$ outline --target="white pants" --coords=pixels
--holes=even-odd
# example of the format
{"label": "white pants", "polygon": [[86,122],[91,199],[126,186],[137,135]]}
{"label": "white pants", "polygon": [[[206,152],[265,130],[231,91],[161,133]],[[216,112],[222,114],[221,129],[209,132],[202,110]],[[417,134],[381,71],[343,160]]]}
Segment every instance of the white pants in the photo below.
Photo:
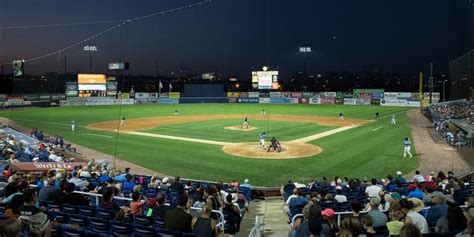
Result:
{"label": "white pants", "polygon": [[396,125],[396,120],[394,119],[392,119],[391,122],[392,125]]}
{"label": "white pants", "polygon": [[344,120],[344,116],[339,116],[339,120]]}
{"label": "white pants", "polygon": [[75,125],[71,125],[71,129],[74,133],[75,129]]}
{"label": "white pants", "polygon": [[411,159],[413,157],[411,153],[410,152],[411,147],[409,146],[404,148],[404,153],[403,157],[406,157],[407,152],[410,157]]}
{"label": "white pants", "polygon": [[263,147],[265,144],[265,140],[264,139],[260,139],[260,143]]}
{"label": "white pants", "polygon": [[242,125],[242,127],[246,126],[247,128],[249,126],[248,122],[244,122]]}

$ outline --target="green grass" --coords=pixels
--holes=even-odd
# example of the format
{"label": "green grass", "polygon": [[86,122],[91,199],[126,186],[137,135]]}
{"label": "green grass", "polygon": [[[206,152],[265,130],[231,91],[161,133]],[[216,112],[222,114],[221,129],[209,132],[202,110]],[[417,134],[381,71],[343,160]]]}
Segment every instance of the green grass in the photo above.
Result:
{"label": "green grass", "polygon": [[163,125],[146,131],[152,133],[157,133],[165,135],[169,135],[193,138],[205,139],[218,141],[233,142],[259,142],[259,136],[262,132],[266,132],[268,137],[274,136],[283,141],[293,140],[299,138],[330,130],[336,127],[331,126],[322,126],[315,124],[306,123],[259,120],[254,119],[250,120],[251,126],[258,128],[251,131],[235,131],[224,129],[226,127],[240,125],[242,124],[242,120],[232,119],[225,119],[221,120],[212,120],[188,123],[183,123]]}
{"label": "green grass", "polygon": [[[284,183],[288,178],[309,180],[315,177],[327,176],[370,177],[383,177],[398,170],[407,173],[417,166],[417,159],[402,159],[403,148],[402,141],[404,137],[412,137],[406,118],[407,108],[370,106],[299,105],[243,104],[180,104],[178,105],[147,105],[120,106],[66,107],[1,111],[0,116],[10,118],[27,127],[35,127],[50,134],[56,134],[64,136],[66,140],[107,153],[156,171],[170,175],[178,175],[189,178],[219,181],[241,180],[249,178],[253,184],[264,186],[278,186]],[[181,116],[215,114],[259,114],[262,108],[271,114],[330,116],[336,118],[341,110],[347,118],[373,119],[376,112],[385,117],[375,122],[310,142],[324,149],[321,154],[306,158],[283,160],[252,159],[233,156],[223,153],[220,146],[121,134],[88,130],[83,127],[88,124],[103,121],[117,120],[122,117],[133,118],[163,116],[172,116],[175,109],[179,109]],[[263,129],[285,140],[291,140],[327,130],[332,128],[313,124],[251,120],[251,125],[260,128],[251,132],[226,131],[222,127],[240,124],[242,120],[217,120],[167,125],[153,129],[147,132],[223,141],[258,141],[258,135]],[[390,126],[390,117],[391,113],[397,113],[397,126]],[[76,132],[71,133],[69,123],[73,118],[78,126]]]}

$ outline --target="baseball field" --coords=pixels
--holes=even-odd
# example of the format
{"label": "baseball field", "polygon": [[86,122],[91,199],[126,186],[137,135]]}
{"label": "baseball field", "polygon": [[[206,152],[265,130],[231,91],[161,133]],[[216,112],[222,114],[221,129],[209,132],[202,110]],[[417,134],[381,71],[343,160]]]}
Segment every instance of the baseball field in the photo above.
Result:
{"label": "baseball field", "polygon": [[[374,177],[383,177],[398,170],[406,173],[417,167],[417,159],[403,158],[403,138],[412,136],[406,116],[407,108],[397,107],[335,105],[306,105],[250,104],[160,104],[158,105],[136,105],[24,109],[1,111],[0,116],[12,119],[25,127],[31,128],[35,127],[49,134],[62,136],[68,141],[82,145],[167,175],[203,180],[224,181],[250,179],[252,184],[260,186],[281,186],[288,178],[309,181],[314,178],[323,176]],[[266,131],[268,144],[271,137],[276,137],[282,145],[282,152],[268,151],[259,145],[259,135]],[[240,128],[245,117],[248,117],[249,128]],[[396,114],[397,125],[391,125],[390,121],[392,114]],[[77,125],[73,133],[70,124],[73,119]],[[344,115],[344,121],[337,118],[341,111]],[[380,120],[374,120],[376,112],[380,113]],[[126,118],[124,124],[120,125],[121,118]],[[265,109],[266,114],[261,114],[261,109]],[[179,115],[174,115],[175,110],[179,110]]]}

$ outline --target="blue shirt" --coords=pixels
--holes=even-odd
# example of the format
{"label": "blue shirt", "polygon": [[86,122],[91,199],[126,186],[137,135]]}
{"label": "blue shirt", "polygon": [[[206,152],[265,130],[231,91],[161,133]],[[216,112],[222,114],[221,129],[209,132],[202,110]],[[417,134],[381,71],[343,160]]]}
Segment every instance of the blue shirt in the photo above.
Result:
{"label": "blue shirt", "polygon": [[261,141],[262,139],[265,140],[266,138],[266,134],[261,134],[260,137]]}
{"label": "blue shirt", "polygon": [[412,191],[408,194],[408,198],[419,198],[417,199],[423,200],[424,194],[421,190],[417,189],[416,189]]}
{"label": "blue shirt", "polygon": [[406,147],[410,147],[411,143],[409,140],[404,140],[404,146]]}

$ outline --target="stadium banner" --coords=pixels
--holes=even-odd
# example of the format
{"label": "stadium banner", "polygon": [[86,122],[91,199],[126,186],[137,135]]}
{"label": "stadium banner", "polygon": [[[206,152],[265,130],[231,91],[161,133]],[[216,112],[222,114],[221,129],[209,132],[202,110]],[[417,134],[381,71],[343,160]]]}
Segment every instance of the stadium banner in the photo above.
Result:
{"label": "stadium banner", "polygon": [[181,101],[179,99],[173,98],[159,98],[158,103],[165,104],[177,104]]}
{"label": "stadium banner", "polygon": [[228,98],[224,97],[182,97],[179,99],[179,103],[226,103],[228,102]]}
{"label": "stadium banner", "polygon": [[25,94],[23,100],[31,101],[38,100],[39,100],[40,96],[39,94]]}
{"label": "stadium banner", "polygon": [[278,98],[282,97],[282,93],[280,92],[270,92],[270,98]]}
{"label": "stadium banner", "polygon": [[67,171],[73,171],[75,167],[80,166],[84,167],[87,166],[87,163],[79,163],[73,162],[75,163],[49,162],[13,162],[10,164],[11,168],[11,169],[19,171],[27,172],[48,171],[52,169],[61,169]]}
{"label": "stadium banner", "polygon": [[354,96],[354,98],[361,98],[360,94],[372,94],[370,95],[377,94],[382,94],[384,93],[384,89],[355,89],[353,90]]}
{"label": "stadium banner", "polygon": [[410,107],[421,107],[421,102],[419,101],[407,101],[407,106]]}
{"label": "stadium banner", "polygon": [[116,81],[107,81],[106,86],[106,95],[109,96],[116,96],[117,94],[117,86],[118,86]]}
{"label": "stadium banner", "polygon": [[126,105],[130,105],[134,104],[135,100],[133,99],[122,99],[118,101],[118,104]]}
{"label": "stadium banner", "polygon": [[65,88],[66,96],[71,97],[77,97],[78,95],[78,86],[77,82],[73,82],[69,81],[65,83]]}
{"label": "stadium banner", "polygon": [[281,97],[284,98],[290,98],[291,96],[291,92],[281,92]]}
{"label": "stadium banner", "polygon": [[337,92],[336,94],[336,98],[353,98],[353,94],[348,92]]}
{"label": "stadium banner", "polygon": [[158,98],[135,98],[135,104],[153,104],[158,103]]}
{"label": "stadium banner", "polygon": [[248,92],[248,97],[251,98],[259,98],[260,97],[260,93],[258,92]]}
{"label": "stadium banner", "polygon": [[270,98],[259,98],[259,103],[264,104],[269,104],[270,102]]}
{"label": "stadium banner", "polygon": [[371,105],[375,105],[379,106],[381,102],[381,99],[371,99],[370,102]]}
{"label": "stadium banner", "polygon": [[314,92],[303,92],[303,98],[314,98],[315,94]]}
{"label": "stadium banner", "polygon": [[160,93],[159,96],[159,98],[169,98],[168,93]]}
{"label": "stadium banner", "polygon": [[407,105],[407,100],[389,100],[383,99],[385,100],[381,100],[381,105],[384,106],[394,106],[403,107]]}
{"label": "stadium banner", "polygon": [[66,95],[64,94],[51,94],[51,100],[56,101],[62,100],[66,99]]}
{"label": "stadium banner", "polygon": [[311,98],[298,98],[298,103],[301,104],[308,104],[310,99]]}
{"label": "stadium banner", "polygon": [[239,97],[239,93],[237,92],[227,92],[227,97],[230,98],[238,98]]}
{"label": "stadium banner", "polygon": [[11,102],[16,101],[22,101],[24,100],[24,96],[22,95],[7,95],[6,98],[6,100]]}
{"label": "stadium banner", "polygon": [[429,105],[429,99],[422,99],[421,104],[422,107],[428,107]]}
{"label": "stadium banner", "polygon": [[384,99],[384,92],[374,92],[371,97],[373,99]]}
{"label": "stadium banner", "polygon": [[301,92],[291,92],[291,97],[296,98],[303,98],[303,93]]}
{"label": "stadium banner", "polygon": [[148,98],[158,98],[158,93],[154,92],[156,93],[148,93]]}
{"label": "stadium banner", "polygon": [[356,100],[351,98],[344,98],[344,105],[356,105]]}
{"label": "stadium banner", "polygon": [[392,100],[407,99],[411,98],[411,93],[409,92],[385,92],[384,95],[384,99],[387,100]]}
{"label": "stadium banner", "polygon": [[335,98],[320,98],[320,103],[323,104],[335,104]]}
{"label": "stadium banner", "polygon": [[248,98],[249,96],[248,92],[239,92],[239,98]]}
{"label": "stadium banner", "polygon": [[121,99],[129,99],[130,98],[130,94],[128,93],[122,93],[118,95],[118,98]]}
{"label": "stadium banner", "polygon": [[339,105],[343,105],[344,103],[344,98],[335,98],[335,104]]}
{"label": "stadium banner", "polygon": [[[432,92],[432,103],[438,103],[440,99],[440,93],[438,92]],[[427,99],[429,102],[429,92],[424,92],[423,95],[424,99]]]}
{"label": "stadium banner", "polygon": [[135,93],[135,98],[138,99],[144,99],[149,97],[149,94],[147,93],[146,93],[139,92]]}
{"label": "stadium banner", "polygon": [[229,97],[228,99],[228,103],[237,103],[238,102],[238,98],[233,97]]}
{"label": "stadium banner", "polygon": [[323,93],[324,97],[329,98],[334,98],[338,95],[337,94],[336,92],[325,92]]}
{"label": "stadium banner", "polygon": [[259,99],[257,98],[238,98],[238,103],[259,103]]}
{"label": "stadium banner", "polygon": [[310,104],[321,104],[320,98],[310,98],[309,101]]}
{"label": "stadium banner", "polygon": [[411,93],[411,95],[410,100],[413,101],[418,101],[422,100],[420,98],[420,93],[416,92],[415,92]]}
{"label": "stadium banner", "polygon": [[4,94],[0,94],[0,102],[2,102],[6,100],[6,95]]}
{"label": "stadium banner", "polygon": [[292,104],[298,104],[299,102],[299,98],[289,98],[292,100],[290,100]]}
{"label": "stadium banner", "polygon": [[357,105],[369,105],[371,104],[371,100],[373,99],[367,98],[361,98],[359,99],[355,99],[356,106]]}
{"label": "stadium banner", "polygon": [[291,103],[291,98],[270,98],[270,103],[281,104],[287,104]]}
{"label": "stadium banner", "polygon": [[260,92],[259,95],[260,98],[269,98],[270,97],[270,93],[266,92]]}
{"label": "stadium banner", "polygon": [[169,92],[168,94],[168,98],[170,98],[179,99],[180,97],[180,92]]}
{"label": "stadium banner", "polygon": [[324,93],[322,92],[315,92],[313,96],[313,98],[323,98],[324,97]]}

